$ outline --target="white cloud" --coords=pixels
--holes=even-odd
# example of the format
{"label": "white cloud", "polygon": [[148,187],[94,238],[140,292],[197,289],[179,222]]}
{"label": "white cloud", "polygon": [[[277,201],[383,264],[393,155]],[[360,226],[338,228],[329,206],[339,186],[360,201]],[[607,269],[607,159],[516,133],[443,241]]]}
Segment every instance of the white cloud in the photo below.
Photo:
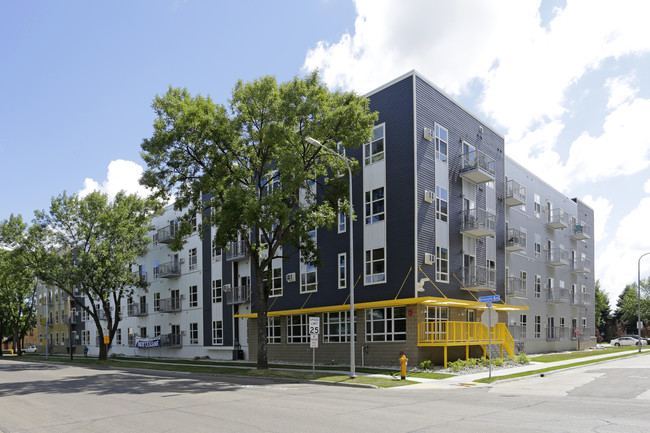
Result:
{"label": "white cloud", "polygon": [[79,196],[83,197],[94,191],[98,191],[108,194],[109,198],[113,199],[119,191],[123,190],[131,194],[135,193],[142,197],[148,196],[149,192],[145,187],[139,184],[139,180],[143,172],[143,168],[134,162],[120,159],[109,162],[106,180],[100,183],[90,178],[86,178],[84,182],[84,188],[79,191]]}
{"label": "white cloud", "polygon": [[610,95],[607,105],[607,107],[611,109],[616,107],[633,99],[637,94],[639,89],[635,85],[636,81],[636,77],[634,73],[628,74],[630,75],[620,77],[610,78],[606,81],[605,86],[609,89]]}

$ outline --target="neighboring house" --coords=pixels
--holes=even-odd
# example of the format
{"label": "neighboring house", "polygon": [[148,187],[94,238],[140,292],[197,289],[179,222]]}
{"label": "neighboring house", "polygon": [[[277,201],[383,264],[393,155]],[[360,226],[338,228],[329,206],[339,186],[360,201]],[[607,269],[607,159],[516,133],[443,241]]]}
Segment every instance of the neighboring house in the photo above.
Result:
{"label": "neighboring house", "polygon": [[[74,353],[83,353],[83,344],[82,337],[87,334],[84,330],[87,325],[83,319],[84,317],[76,303],[63,290],[38,282],[36,291],[37,337],[35,344],[39,353],[45,353],[45,347],[51,353],[70,353],[70,345]],[[81,296],[76,296],[80,303],[85,302]],[[68,338],[72,335],[72,341]]]}
{"label": "neighboring house", "polygon": [[[349,360],[349,286],[355,285],[356,360],[359,365],[394,365],[403,350],[414,365],[425,359],[437,364],[467,356],[478,357],[486,354],[487,329],[482,323],[487,313],[485,303],[477,302],[480,296],[498,294],[503,302],[496,302],[492,314],[499,319],[490,337],[498,354],[567,350],[594,336],[593,211],[579,200],[570,200],[504,155],[504,138],[417,73],[412,71],[369,94],[371,110],[380,112],[372,142],[346,153],[358,161],[362,171],[353,179],[354,223],[354,275],[349,275],[349,220],[342,215],[334,230],[318,229],[314,233],[323,265],[317,268],[300,262],[298,253],[286,261],[274,260],[267,347],[270,361],[312,362],[308,324],[310,316],[320,317],[319,347],[315,350],[316,362],[346,364]],[[133,269],[151,283],[147,292],[139,292],[120,309],[126,313],[111,351],[131,355],[182,357],[208,356],[214,359],[257,358],[257,331],[255,283],[248,254],[240,240],[234,240],[226,251],[213,249],[209,238],[201,239],[196,230],[179,253],[169,250],[179,214],[170,209],[153,221],[151,249]],[[90,341],[94,341],[94,326],[87,327]]]}

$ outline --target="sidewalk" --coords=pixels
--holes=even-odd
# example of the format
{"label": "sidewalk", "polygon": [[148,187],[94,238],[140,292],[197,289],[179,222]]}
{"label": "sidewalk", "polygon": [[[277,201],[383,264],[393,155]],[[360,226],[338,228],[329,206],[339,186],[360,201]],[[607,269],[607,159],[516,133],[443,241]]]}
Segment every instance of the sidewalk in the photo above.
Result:
{"label": "sidewalk", "polygon": [[[429,379],[413,377],[407,377],[408,380],[419,382],[419,384],[398,388],[401,389],[443,388],[474,387],[480,387],[493,386],[493,384],[473,382],[479,379],[488,378],[490,372],[486,371],[478,373],[460,375],[444,379]],[[610,353],[608,354],[598,355],[554,362],[533,362],[519,367],[492,369],[492,378],[514,374],[539,370],[566,365],[615,357],[622,357]],[[650,349],[642,349],[641,353],[649,353]],[[388,377],[379,375],[370,375],[380,377]],[[636,351],[631,353],[638,354]],[[626,356],[632,356],[631,354]]]}

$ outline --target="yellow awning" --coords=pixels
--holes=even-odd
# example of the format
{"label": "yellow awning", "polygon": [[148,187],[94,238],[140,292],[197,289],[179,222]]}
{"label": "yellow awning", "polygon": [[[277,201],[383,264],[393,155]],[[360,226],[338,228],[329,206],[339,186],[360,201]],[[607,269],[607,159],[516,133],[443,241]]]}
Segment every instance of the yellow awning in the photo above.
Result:
{"label": "yellow awning", "polygon": [[[476,301],[437,297],[418,297],[367,302],[363,303],[355,303],[354,309],[356,310],[409,305],[423,304],[427,306],[434,306],[457,307],[472,309],[487,309],[486,304]],[[349,304],[337,305],[275,311],[268,311],[269,317],[319,313],[345,311],[351,309]],[[492,305],[495,311],[520,311],[529,310],[528,306],[519,306],[493,303]],[[257,313],[236,314],[236,318],[257,318]]]}

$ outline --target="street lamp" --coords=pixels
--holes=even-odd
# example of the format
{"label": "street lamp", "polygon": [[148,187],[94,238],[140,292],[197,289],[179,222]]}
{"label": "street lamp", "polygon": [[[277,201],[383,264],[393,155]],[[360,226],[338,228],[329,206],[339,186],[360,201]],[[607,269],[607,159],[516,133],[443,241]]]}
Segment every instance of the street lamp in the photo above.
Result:
{"label": "street lamp", "polygon": [[353,246],[353,227],[352,186],[352,170],[346,157],[326,147],[319,141],[309,136],[305,140],[311,144],[317,146],[330,153],[342,159],[345,163],[347,167],[349,176],[349,259],[349,272],[348,283],[350,286],[350,378],[356,377],[355,370],[355,323],[354,300],[354,287]]}
{"label": "street lamp", "polygon": [[638,352],[641,353],[641,330],[642,326],[641,317],[641,297],[640,274],[640,266],[641,258],[647,255],[650,255],[650,251],[640,256],[638,260],[638,278],[637,282],[638,296],[638,320],[637,324],[638,332]]}

